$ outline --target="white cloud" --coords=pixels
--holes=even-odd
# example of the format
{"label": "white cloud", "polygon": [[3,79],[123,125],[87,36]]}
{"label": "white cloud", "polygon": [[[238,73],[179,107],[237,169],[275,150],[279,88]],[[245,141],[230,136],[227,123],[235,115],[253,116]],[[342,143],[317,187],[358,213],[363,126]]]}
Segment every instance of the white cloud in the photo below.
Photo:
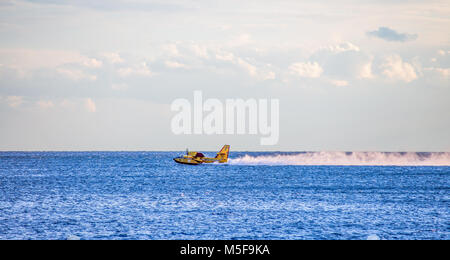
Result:
{"label": "white cloud", "polygon": [[162,46],[162,48],[165,53],[170,56],[179,56],[180,54],[178,50],[177,45],[173,43],[169,43],[171,44],[166,44]]}
{"label": "white cloud", "polygon": [[[325,76],[331,78],[338,78],[347,80],[351,78],[360,79],[364,79],[373,78],[372,67],[373,56],[361,50],[359,47],[349,41],[318,48],[307,60],[312,60],[318,63],[316,67],[319,73],[319,63]],[[307,66],[299,66],[298,70],[303,74],[309,75],[303,68]],[[321,76],[318,72],[315,77]]]}
{"label": "white cloud", "polygon": [[[271,71],[270,68],[259,68],[255,67],[256,69],[255,73],[249,75],[258,80],[262,80],[263,81],[268,80],[272,80],[276,78],[276,76],[275,72]],[[249,71],[250,72],[253,70]]]}
{"label": "white cloud", "polygon": [[425,71],[430,71],[438,73],[441,77],[448,78],[450,77],[450,68],[442,68],[431,67],[427,68],[424,68]]}
{"label": "white cloud", "polygon": [[298,63],[293,63],[290,67],[289,65],[289,70],[291,73],[301,77],[313,78],[317,78],[320,77],[323,72],[323,70],[321,66],[316,62],[310,63],[312,62],[305,62],[307,63],[300,62],[296,62]]}
{"label": "white cloud", "polygon": [[0,49],[0,60],[2,60],[3,64],[25,70],[31,70],[45,68],[55,68],[67,64],[78,64],[90,68],[98,68],[102,66],[102,62],[93,58],[90,58],[74,51],[45,50],[21,49]]}
{"label": "white cloud", "polygon": [[85,108],[89,111],[94,113],[95,111],[96,113],[96,105],[92,99],[91,98],[87,98],[85,101]]}
{"label": "white cloud", "polygon": [[383,70],[383,74],[389,78],[406,82],[410,82],[418,78],[418,77],[414,68],[410,63],[404,62],[403,62],[402,58],[398,55],[393,55],[386,58],[384,63],[380,66]]}
{"label": "white cloud", "polygon": [[237,64],[241,67],[243,68],[247,71],[249,75],[253,76],[257,76],[257,68],[253,65],[249,63],[243,59],[239,57],[236,60]]}
{"label": "white cloud", "polygon": [[247,72],[250,76],[260,80],[270,80],[275,79],[275,75],[276,76],[274,72],[270,70],[270,66],[265,66],[269,68],[259,68],[254,65],[251,64],[247,61],[239,57],[237,57],[233,63],[237,64],[240,67],[247,71]]}
{"label": "white cloud", "polygon": [[349,84],[349,82],[344,80],[330,80],[330,83],[334,85],[339,87],[344,86],[348,86]]}
{"label": "white cloud", "polygon": [[103,53],[102,56],[107,59],[110,63],[115,64],[124,62],[124,61],[120,56],[118,53]]}
{"label": "white cloud", "polygon": [[443,77],[448,78],[450,75],[450,68],[434,68],[434,70],[435,70],[443,76]]}
{"label": "white cloud", "polygon": [[438,54],[442,56],[444,56],[448,54],[450,54],[450,51],[438,50]]}
{"label": "white cloud", "polygon": [[165,61],[165,65],[166,67],[175,69],[178,68],[187,68],[187,65],[174,61]]}
{"label": "white cloud", "polygon": [[38,101],[37,104],[40,108],[46,109],[54,107],[54,103],[50,101],[46,101],[40,100],[42,101]]}
{"label": "white cloud", "polygon": [[86,79],[87,80],[94,81],[98,78],[94,75],[86,74],[86,73],[78,69],[77,69],[58,68],[55,70],[60,74],[72,80],[82,80]]}
{"label": "white cloud", "polygon": [[357,46],[349,42],[343,42],[335,45],[331,45],[324,47],[319,48],[321,49],[328,50],[334,53],[337,53],[349,51],[354,51],[359,52],[360,50],[361,49]]}
{"label": "white cloud", "polygon": [[66,108],[71,108],[75,107],[76,104],[72,101],[68,99],[63,99],[59,104],[61,107]]}
{"label": "white cloud", "polygon": [[260,78],[263,80],[272,80],[276,78],[276,74],[272,71],[268,71],[260,73]]}
{"label": "white cloud", "polygon": [[102,62],[93,58],[84,58],[84,60],[80,63],[84,66],[90,68],[100,68],[102,66]]}
{"label": "white cloud", "polygon": [[121,77],[137,76],[141,76],[150,77],[154,75],[148,67],[145,61],[141,63],[132,67],[127,67],[118,69],[117,72]]}
{"label": "white cloud", "polygon": [[219,61],[228,62],[232,64],[236,65],[240,68],[246,71],[250,76],[259,80],[268,80],[275,79],[276,75],[272,70],[272,66],[269,64],[258,64],[258,66],[253,64],[249,61],[243,58],[239,57],[235,55],[231,52],[225,51],[221,49],[214,50],[214,57]]}
{"label": "white cloud", "polygon": [[363,65],[362,66],[359,73],[358,77],[361,78],[365,78],[369,79],[374,78],[374,76],[372,72],[372,61],[369,61],[369,62]]}
{"label": "white cloud", "polygon": [[235,58],[234,54],[230,52],[226,52],[222,51],[220,52],[215,54],[216,59],[223,61],[233,61]]}
{"label": "white cloud", "polygon": [[24,101],[23,102],[23,97],[21,96],[8,96],[6,99],[6,101],[10,107],[11,107],[15,108],[21,105]]}
{"label": "white cloud", "polygon": [[208,50],[206,46],[196,44],[192,44],[190,47],[194,54],[198,57],[202,58],[209,59]]}

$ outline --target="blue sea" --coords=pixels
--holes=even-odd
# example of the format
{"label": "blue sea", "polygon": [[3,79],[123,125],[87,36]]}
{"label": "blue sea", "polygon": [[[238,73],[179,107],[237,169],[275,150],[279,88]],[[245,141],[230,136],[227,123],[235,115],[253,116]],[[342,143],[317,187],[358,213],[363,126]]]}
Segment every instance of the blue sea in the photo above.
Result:
{"label": "blue sea", "polygon": [[[450,166],[328,165],[303,165],[298,161],[292,164],[292,154],[245,152],[232,152],[230,163],[193,166],[177,164],[171,160],[183,152],[0,152],[0,239],[290,239],[450,239]],[[406,153],[398,156],[411,156]]]}

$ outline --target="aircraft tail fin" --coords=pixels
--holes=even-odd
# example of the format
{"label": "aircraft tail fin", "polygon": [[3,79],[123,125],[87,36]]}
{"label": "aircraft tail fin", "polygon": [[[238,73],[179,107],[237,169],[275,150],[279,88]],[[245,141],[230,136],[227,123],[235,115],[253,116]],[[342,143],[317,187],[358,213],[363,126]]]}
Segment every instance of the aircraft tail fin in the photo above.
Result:
{"label": "aircraft tail fin", "polygon": [[220,160],[218,161],[221,163],[226,163],[228,161],[228,157],[230,148],[230,145],[224,145],[221,150],[217,153],[216,158]]}

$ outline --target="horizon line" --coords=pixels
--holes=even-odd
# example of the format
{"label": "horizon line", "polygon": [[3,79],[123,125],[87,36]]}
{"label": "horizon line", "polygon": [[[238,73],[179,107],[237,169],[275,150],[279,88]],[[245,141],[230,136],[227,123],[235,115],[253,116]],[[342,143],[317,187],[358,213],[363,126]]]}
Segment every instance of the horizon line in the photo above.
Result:
{"label": "horizon line", "polygon": [[[334,152],[355,153],[353,152],[362,153],[421,153],[450,153],[450,151],[411,151],[413,150],[405,151],[392,151],[384,150],[386,151],[376,150],[317,150],[230,150],[230,152],[284,152],[288,153],[295,152],[303,153],[312,152],[316,153],[321,152]],[[183,149],[181,150],[0,150],[1,153],[8,152],[182,152],[187,149]],[[196,149],[194,150],[209,152],[217,152],[217,150],[210,150]]]}

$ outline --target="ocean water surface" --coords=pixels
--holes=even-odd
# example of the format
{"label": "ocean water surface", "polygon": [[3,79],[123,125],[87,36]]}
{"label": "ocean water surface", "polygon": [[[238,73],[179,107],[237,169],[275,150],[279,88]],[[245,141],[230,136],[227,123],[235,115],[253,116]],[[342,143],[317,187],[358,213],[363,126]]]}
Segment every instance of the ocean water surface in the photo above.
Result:
{"label": "ocean water surface", "polygon": [[[70,238],[91,239],[365,239],[369,237],[384,239],[450,239],[450,168],[447,154],[417,154],[405,153],[382,155],[380,162],[388,161],[388,165],[366,162],[378,154],[332,154],[319,158],[322,165],[314,165],[314,161],[307,160],[308,154],[295,153],[283,154],[277,153],[233,152],[229,164],[213,164],[194,166],[176,164],[171,160],[181,152],[0,152],[0,239],[66,239]],[[334,161],[340,162],[341,166],[330,165]]]}

